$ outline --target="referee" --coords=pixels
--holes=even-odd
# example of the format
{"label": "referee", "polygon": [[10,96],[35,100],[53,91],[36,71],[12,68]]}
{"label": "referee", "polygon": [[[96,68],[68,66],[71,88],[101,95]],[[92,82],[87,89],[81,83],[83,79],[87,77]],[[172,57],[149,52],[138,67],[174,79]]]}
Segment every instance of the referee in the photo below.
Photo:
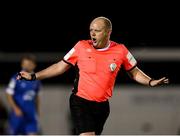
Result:
{"label": "referee", "polygon": [[76,134],[81,135],[100,135],[103,129],[105,123],[110,111],[108,99],[112,96],[114,85],[117,74],[121,67],[125,69],[134,80],[141,84],[149,86],[156,86],[162,84],[167,84],[168,80],[166,77],[156,80],[148,76],[144,73],[137,67],[137,63],[135,59],[125,46],[110,40],[110,36],[112,31],[112,26],[111,22],[108,18],[102,17],[97,17],[91,22],[90,27],[90,32],[91,40],[82,40],[77,43],[64,57],[61,61],[37,73],[20,72],[18,79],[36,80],[36,79],[40,80],[52,77],[63,74],[66,71],[72,66],[76,67],[77,71],[76,78],[74,84],[74,88],[70,97],[70,107],[71,113],[73,120]]}

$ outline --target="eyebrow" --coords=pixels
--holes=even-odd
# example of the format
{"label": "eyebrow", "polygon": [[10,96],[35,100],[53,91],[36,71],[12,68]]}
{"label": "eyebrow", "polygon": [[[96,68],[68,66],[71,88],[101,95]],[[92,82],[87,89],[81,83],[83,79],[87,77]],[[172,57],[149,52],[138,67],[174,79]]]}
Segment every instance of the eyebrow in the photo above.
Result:
{"label": "eyebrow", "polygon": [[98,31],[102,31],[102,29],[93,29],[91,28],[88,30],[93,31],[91,30]]}
{"label": "eyebrow", "polygon": [[[105,26],[103,26],[103,27],[99,29],[94,29],[96,30],[101,30],[107,27]],[[90,30],[94,28],[89,27],[91,28],[89,28]]]}

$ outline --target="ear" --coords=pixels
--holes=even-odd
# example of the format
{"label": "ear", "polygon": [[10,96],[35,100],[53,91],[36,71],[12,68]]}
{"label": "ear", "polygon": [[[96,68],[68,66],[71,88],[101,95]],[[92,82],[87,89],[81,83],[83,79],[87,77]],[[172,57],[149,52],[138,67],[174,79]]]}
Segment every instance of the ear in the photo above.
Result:
{"label": "ear", "polygon": [[112,31],[111,29],[108,33],[109,37],[111,35]]}
{"label": "ear", "polygon": [[104,32],[104,36],[107,36],[107,32]]}

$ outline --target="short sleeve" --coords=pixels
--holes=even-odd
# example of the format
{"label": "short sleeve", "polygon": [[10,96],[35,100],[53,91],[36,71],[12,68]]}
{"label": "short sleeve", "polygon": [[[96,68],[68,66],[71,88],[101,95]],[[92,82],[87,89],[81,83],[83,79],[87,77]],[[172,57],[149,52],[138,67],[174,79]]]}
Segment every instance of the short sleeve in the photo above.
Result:
{"label": "short sleeve", "polygon": [[127,48],[123,45],[124,54],[123,65],[126,71],[128,71],[132,69],[137,65],[137,61],[136,60],[134,57]]}
{"label": "short sleeve", "polygon": [[6,93],[12,95],[14,94],[14,92],[16,84],[16,79],[15,78],[11,78],[10,82],[9,83],[7,88],[6,89]]}
{"label": "short sleeve", "polygon": [[78,51],[79,53],[78,49],[79,51],[80,42],[80,40],[68,53],[64,56],[63,61],[74,66],[77,62],[78,60]]}

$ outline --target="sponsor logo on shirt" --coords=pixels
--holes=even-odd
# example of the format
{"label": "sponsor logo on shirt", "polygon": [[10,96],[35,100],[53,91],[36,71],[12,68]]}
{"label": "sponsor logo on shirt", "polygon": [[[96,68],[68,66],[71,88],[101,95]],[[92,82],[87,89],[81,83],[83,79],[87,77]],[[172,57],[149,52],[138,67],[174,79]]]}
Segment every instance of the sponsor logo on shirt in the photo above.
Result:
{"label": "sponsor logo on shirt", "polygon": [[35,96],[35,92],[32,90],[30,90],[26,92],[23,97],[23,100],[28,101],[29,101],[33,100]]}

